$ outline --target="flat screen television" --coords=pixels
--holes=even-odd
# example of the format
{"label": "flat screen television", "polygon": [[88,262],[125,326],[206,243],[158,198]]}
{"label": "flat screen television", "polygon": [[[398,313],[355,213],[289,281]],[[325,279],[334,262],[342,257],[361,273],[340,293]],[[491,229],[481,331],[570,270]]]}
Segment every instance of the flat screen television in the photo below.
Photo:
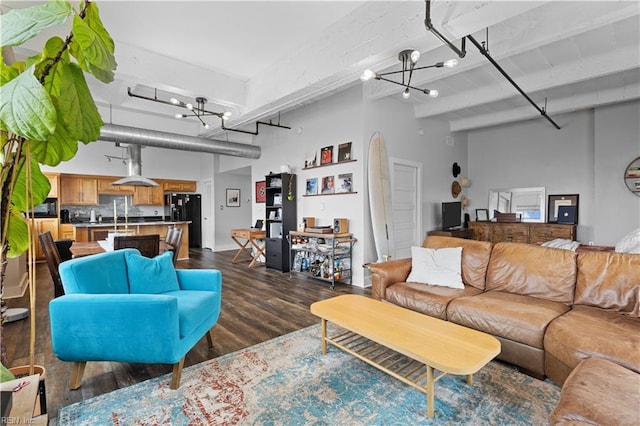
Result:
{"label": "flat screen television", "polygon": [[462,207],[461,202],[442,202],[442,227],[444,231],[450,230],[457,229],[461,228],[462,220],[461,218],[462,214]]}

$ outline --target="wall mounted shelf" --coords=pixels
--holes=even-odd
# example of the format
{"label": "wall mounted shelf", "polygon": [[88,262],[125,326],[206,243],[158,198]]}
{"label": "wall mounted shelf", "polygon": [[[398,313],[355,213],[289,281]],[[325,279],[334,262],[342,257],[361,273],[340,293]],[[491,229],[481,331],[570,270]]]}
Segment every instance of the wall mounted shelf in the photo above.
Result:
{"label": "wall mounted shelf", "polygon": [[352,191],[350,192],[338,192],[322,194],[304,194],[301,196],[306,197],[314,197],[323,196],[342,195],[353,194],[357,194],[357,192]]}
{"label": "wall mounted shelf", "polygon": [[339,162],[335,162],[313,166],[303,167],[302,170],[307,170],[325,167],[331,166],[344,164],[358,161],[355,159],[353,160],[347,160]]}

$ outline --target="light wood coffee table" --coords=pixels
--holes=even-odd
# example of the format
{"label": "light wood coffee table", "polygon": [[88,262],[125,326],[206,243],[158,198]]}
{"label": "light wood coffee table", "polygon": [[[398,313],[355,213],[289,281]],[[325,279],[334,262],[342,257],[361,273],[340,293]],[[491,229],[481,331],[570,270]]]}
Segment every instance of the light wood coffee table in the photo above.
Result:
{"label": "light wood coffee table", "polygon": [[[466,375],[468,385],[473,383],[472,375],[479,370],[501,352],[500,342],[491,335],[402,308],[398,306],[357,295],[343,295],[311,304],[311,312],[321,318],[322,332],[322,353],[326,354],[329,343],[368,363],[426,394],[427,398],[427,416],[431,419],[434,415],[434,383],[447,374]],[[346,329],[332,336],[327,336],[327,321]],[[434,370],[438,370],[440,374],[434,377]]]}

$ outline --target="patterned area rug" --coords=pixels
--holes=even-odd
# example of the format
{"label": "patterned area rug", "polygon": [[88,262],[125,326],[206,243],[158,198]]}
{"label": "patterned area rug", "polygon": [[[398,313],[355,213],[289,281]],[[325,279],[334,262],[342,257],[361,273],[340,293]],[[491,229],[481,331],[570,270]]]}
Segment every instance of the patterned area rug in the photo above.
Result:
{"label": "patterned area rug", "polygon": [[552,384],[529,377],[502,363],[494,361],[475,374],[473,386],[466,385],[464,376],[446,376],[435,384],[435,416],[433,420],[426,419],[426,395],[332,346],[324,357],[320,350],[320,326],[314,326],[187,368],[183,372],[180,389],[173,391],[169,389],[171,375],[166,375],[64,407],[59,412],[58,425],[217,425],[228,424],[283,425],[321,424],[332,425],[375,425],[486,424],[514,425],[548,424],[549,414],[559,399],[559,388]]}

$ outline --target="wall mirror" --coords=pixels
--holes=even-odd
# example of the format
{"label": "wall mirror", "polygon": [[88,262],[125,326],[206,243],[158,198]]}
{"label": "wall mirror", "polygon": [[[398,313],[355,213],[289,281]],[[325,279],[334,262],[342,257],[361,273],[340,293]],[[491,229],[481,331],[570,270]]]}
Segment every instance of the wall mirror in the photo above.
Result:
{"label": "wall mirror", "polygon": [[546,202],[545,187],[532,187],[528,188],[489,189],[489,201],[488,205],[490,220],[495,217],[495,210],[504,213],[516,213],[524,222],[545,222]]}

